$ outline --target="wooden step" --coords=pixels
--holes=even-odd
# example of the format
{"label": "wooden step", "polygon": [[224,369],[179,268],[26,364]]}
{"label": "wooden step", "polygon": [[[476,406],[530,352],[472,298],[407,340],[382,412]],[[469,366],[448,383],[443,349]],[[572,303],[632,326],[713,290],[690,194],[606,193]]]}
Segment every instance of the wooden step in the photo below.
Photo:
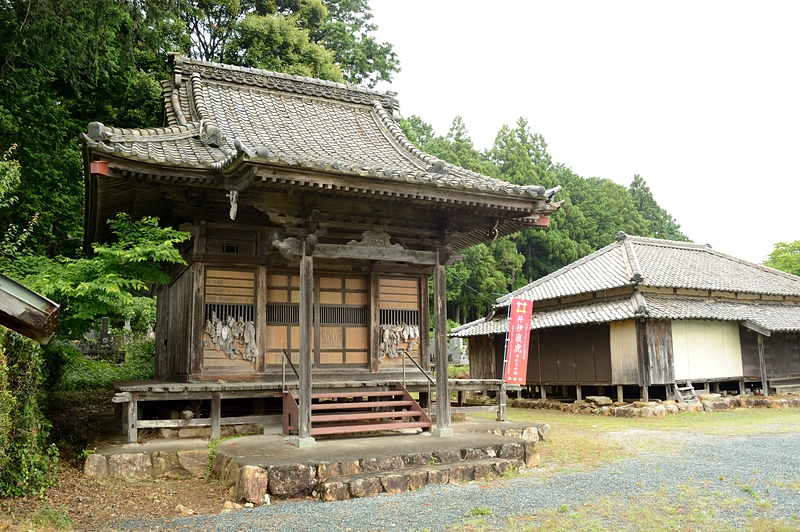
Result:
{"label": "wooden step", "polygon": [[695,390],[691,382],[686,381],[685,386],[680,386],[677,382],[673,384],[674,390],[675,395],[678,402],[696,402],[698,401]]}
{"label": "wooden step", "polygon": [[[312,400],[315,399],[350,398],[379,397],[401,396],[404,394],[400,391],[392,390],[379,390],[377,391],[366,391],[319,393],[312,393],[311,396]],[[297,400],[300,396],[296,393],[292,393],[292,396]]]}
{"label": "wooden step", "polygon": [[429,428],[431,424],[429,421],[416,421],[412,422],[394,421],[396,422],[376,423],[350,424],[338,424],[319,427],[315,427],[312,421],[312,426],[311,435],[354,434],[368,432],[399,430],[417,428]]}
{"label": "wooden step", "polygon": [[381,407],[409,407],[416,403],[412,400],[399,400],[397,401],[385,401],[363,402],[334,402],[312,403],[311,408],[312,411],[328,410],[344,410],[359,409]]}
{"label": "wooden step", "polygon": [[[383,390],[365,391],[361,388],[345,391],[312,394],[311,414],[311,435],[341,434],[419,428],[430,431],[431,425],[430,418],[402,385],[397,383],[394,390]],[[285,435],[298,430],[297,421],[299,417],[298,394],[287,390],[283,394],[283,425]],[[344,402],[339,399],[349,399]]]}
{"label": "wooden step", "polygon": [[327,422],[340,420],[343,421],[357,420],[376,419],[415,417],[421,417],[421,413],[413,411],[404,410],[402,411],[381,411],[350,413],[338,413],[319,415],[312,415],[312,424],[316,422]]}

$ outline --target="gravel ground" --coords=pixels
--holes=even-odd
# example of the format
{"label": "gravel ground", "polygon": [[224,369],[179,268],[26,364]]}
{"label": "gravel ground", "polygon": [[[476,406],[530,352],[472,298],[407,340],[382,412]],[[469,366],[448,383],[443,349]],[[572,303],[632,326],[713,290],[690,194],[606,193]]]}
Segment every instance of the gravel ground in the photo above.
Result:
{"label": "gravel ground", "polygon": [[[800,492],[776,484],[782,482],[800,482],[800,434],[783,435],[722,437],[688,435],[681,440],[689,445],[676,445],[674,453],[625,460],[587,472],[562,472],[546,467],[533,470],[531,474],[508,480],[440,486],[427,486],[418,491],[331,503],[309,501],[281,502],[268,506],[241,510],[233,514],[184,518],[167,521],[140,521],[123,524],[125,530],[231,531],[248,530],[315,531],[346,530],[442,530],[454,527],[468,519],[467,514],[477,508],[490,508],[492,514],[489,522],[502,526],[501,520],[521,513],[532,514],[546,510],[573,508],[599,497],[613,496],[633,504],[642,493],[663,490],[675,494],[680,486],[710,486],[725,499],[747,498],[747,490],[757,493],[760,501],[772,503],[760,506],[759,516],[780,519],[796,519],[800,514]],[[754,504],[728,505],[719,515],[731,525],[739,525],[754,508]],[[668,439],[677,436],[665,434]]]}

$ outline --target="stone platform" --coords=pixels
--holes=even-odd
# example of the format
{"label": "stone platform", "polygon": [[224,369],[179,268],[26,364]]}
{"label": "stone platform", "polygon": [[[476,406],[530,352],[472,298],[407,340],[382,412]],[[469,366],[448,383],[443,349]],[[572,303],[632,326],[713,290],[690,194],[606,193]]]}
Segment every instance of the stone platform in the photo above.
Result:
{"label": "stone platform", "polygon": [[[212,472],[239,501],[262,503],[270,497],[283,498],[312,496],[329,501],[416,489],[424,485],[476,480],[526,467],[538,466],[538,442],[549,439],[549,426],[469,418],[465,421],[452,424],[453,436],[445,438],[431,436],[427,433],[384,433],[354,438],[319,439],[310,447],[299,447],[280,434],[245,436],[224,441],[215,446]],[[155,440],[140,444],[108,444],[98,447],[97,452],[87,457],[84,474],[91,477],[164,478],[181,478],[206,475],[209,470],[210,442],[197,439]]]}

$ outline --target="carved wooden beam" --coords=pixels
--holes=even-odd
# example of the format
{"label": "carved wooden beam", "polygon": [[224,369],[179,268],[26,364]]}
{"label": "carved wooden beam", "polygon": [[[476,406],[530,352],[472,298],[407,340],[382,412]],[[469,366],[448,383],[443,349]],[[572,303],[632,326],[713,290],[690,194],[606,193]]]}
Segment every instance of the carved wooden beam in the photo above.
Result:
{"label": "carved wooden beam", "polygon": [[[319,243],[313,248],[312,257],[326,259],[378,260],[393,262],[403,262],[420,265],[432,266],[437,264],[437,253],[429,251],[417,251],[407,250],[398,245],[385,246],[375,243],[353,242],[346,245],[325,244]],[[302,242],[298,239],[291,237],[273,241],[273,245],[288,260],[296,260],[302,256]],[[464,259],[464,255],[454,254],[451,248],[444,265],[454,264]]]}

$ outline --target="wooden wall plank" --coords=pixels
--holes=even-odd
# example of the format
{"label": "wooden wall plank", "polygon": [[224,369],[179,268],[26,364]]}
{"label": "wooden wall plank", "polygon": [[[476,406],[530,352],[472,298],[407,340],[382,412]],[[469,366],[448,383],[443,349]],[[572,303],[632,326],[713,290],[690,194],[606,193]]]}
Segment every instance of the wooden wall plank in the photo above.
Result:
{"label": "wooden wall plank", "polygon": [[637,352],[636,323],[633,319],[624,321],[610,323],[610,351],[611,355],[612,383],[624,385],[640,385],[639,378],[639,360]]}

